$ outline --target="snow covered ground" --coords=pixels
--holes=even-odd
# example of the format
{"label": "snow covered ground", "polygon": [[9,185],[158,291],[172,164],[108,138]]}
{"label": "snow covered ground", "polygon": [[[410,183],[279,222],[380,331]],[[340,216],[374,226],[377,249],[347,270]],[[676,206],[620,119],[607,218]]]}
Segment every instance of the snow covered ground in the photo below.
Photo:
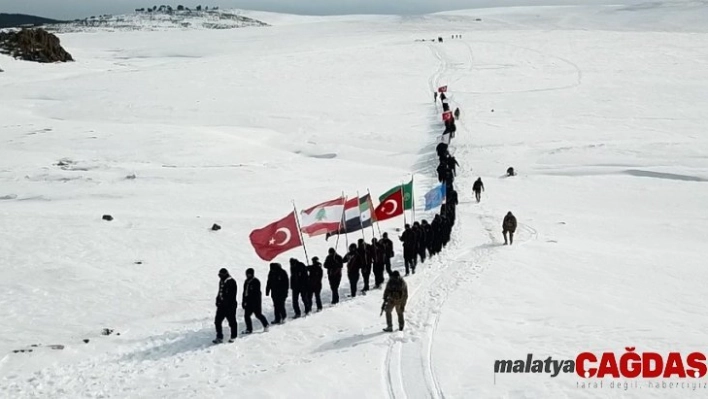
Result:
{"label": "snow covered ground", "polygon": [[[0,397],[206,398],[221,397],[280,398],[418,398],[703,397],[707,389],[579,389],[576,375],[493,375],[494,360],[534,357],[566,359],[585,351],[622,353],[626,345],[657,352],[704,350],[708,320],[704,317],[708,188],[708,19],[704,3],[683,2],[626,6],[503,8],[407,17],[313,18],[244,12],[274,27],[220,31],[77,33],[60,36],[77,63],[42,66],[0,57],[0,227]],[[452,103],[463,111],[452,149],[462,166],[456,184],[462,196],[452,242],[440,259],[424,264],[409,281],[408,329],[391,334],[381,333],[380,292],[349,300],[311,316],[256,333],[227,346],[211,347],[218,268],[227,267],[242,287],[244,269],[252,266],[263,283],[269,266],[257,257],[248,242],[248,233],[290,213],[292,199],[300,209],[341,195],[380,194],[414,174],[418,220],[432,215],[422,211],[423,195],[436,183],[434,146],[443,127],[431,91],[439,84],[449,84]],[[502,246],[501,219],[511,209],[521,224],[513,247]],[[308,255],[323,258],[331,242],[306,238]],[[481,204],[472,203],[471,184],[480,175],[487,186]],[[393,236],[403,223],[400,218],[380,225]],[[294,249],[277,259],[304,258],[302,249]],[[507,166],[514,166],[520,175],[503,179]],[[12,352],[39,343],[30,354]],[[272,319],[270,300],[263,298],[268,319]],[[443,44],[415,40],[445,37]],[[218,233],[208,230],[214,222],[224,226]],[[104,327],[121,335],[101,336]]]}

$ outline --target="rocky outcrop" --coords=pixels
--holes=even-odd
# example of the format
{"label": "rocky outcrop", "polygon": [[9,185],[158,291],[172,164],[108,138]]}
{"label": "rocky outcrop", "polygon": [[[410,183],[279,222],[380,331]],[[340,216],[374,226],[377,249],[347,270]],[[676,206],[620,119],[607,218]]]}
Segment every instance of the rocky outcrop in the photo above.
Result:
{"label": "rocky outcrop", "polygon": [[74,61],[71,55],[61,46],[59,38],[43,29],[23,29],[18,31],[0,32],[0,52],[22,60],[44,63],[63,62]]}

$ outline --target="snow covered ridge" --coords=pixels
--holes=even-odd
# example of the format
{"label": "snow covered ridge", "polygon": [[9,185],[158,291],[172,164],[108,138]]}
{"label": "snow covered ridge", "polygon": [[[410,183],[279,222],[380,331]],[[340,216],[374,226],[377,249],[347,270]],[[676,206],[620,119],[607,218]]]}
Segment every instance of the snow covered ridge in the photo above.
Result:
{"label": "snow covered ridge", "polygon": [[133,30],[146,31],[177,29],[230,29],[248,27],[263,27],[269,25],[261,21],[241,15],[238,11],[216,10],[188,10],[163,9],[150,12],[144,11],[137,11],[131,14],[117,15],[107,15],[95,16],[67,23],[45,25],[46,30],[58,33],[65,33],[100,30],[105,31],[129,31]]}

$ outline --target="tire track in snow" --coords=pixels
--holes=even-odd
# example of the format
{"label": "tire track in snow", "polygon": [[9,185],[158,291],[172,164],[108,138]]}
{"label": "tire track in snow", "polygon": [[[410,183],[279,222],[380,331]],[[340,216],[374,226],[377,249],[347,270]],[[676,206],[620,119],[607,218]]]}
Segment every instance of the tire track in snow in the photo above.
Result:
{"label": "tire track in snow", "polygon": [[[436,376],[433,359],[434,339],[439,323],[441,310],[450,293],[454,292],[461,284],[473,277],[478,277],[482,269],[480,265],[489,255],[490,250],[487,245],[460,252],[460,242],[455,233],[444,253],[428,261],[417,279],[435,276],[431,281],[417,286],[409,297],[407,308],[414,309],[407,314],[408,330],[391,337],[384,361],[385,367],[385,380],[389,397],[393,398],[417,396],[438,398],[446,398]],[[442,76],[448,71],[450,62],[436,46],[430,46],[432,53],[440,62],[438,69],[430,78],[428,83],[431,90],[436,90]],[[461,211],[456,226],[464,225]],[[468,46],[470,61],[470,68],[472,68],[472,49]],[[490,227],[485,227],[492,237]],[[479,216],[479,220],[483,225],[484,219]],[[450,258],[449,253],[458,254]],[[467,258],[472,254],[472,259]]]}

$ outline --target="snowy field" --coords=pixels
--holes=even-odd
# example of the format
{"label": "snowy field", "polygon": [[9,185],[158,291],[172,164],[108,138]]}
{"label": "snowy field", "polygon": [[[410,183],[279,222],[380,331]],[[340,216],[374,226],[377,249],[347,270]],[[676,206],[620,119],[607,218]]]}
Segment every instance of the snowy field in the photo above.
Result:
{"label": "snowy field", "polygon": [[[706,304],[708,213],[708,6],[698,1],[605,7],[523,7],[450,12],[419,17],[366,16],[323,18],[244,12],[275,26],[214,31],[80,33],[61,35],[62,43],[78,62],[61,65],[35,65],[0,56],[0,184],[0,397],[5,398],[577,398],[603,397],[662,398],[706,397],[708,389],[579,389],[577,375],[493,375],[494,360],[540,358],[570,359],[585,351],[622,353],[627,345],[640,352],[705,351],[708,335]],[[432,89],[448,83],[452,106],[463,110],[452,149],[461,165],[456,183],[461,199],[452,242],[437,261],[424,263],[410,279],[406,331],[382,333],[381,290],[352,300],[343,280],[343,302],[331,308],[325,280],[325,311],[259,332],[222,347],[211,346],[218,269],[227,266],[242,290],[245,269],[252,266],[264,285],[269,265],[258,258],[247,240],[250,232],[289,214],[294,201],[299,210],[341,195],[378,195],[415,174],[416,220],[432,216],[423,211],[423,195],[436,184],[434,147],[443,128]],[[501,221],[511,209],[520,223],[514,246],[502,246]],[[335,239],[305,239],[308,255],[323,258]],[[480,205],[472,201],[471,183],[480,175],[487,186]],[[393,237],[404,221],[400,218],[380,223]],[[276,258],[284,265],[291,256],[305,260],[301,247]],[[272,321],[271,299],[264,297],[265,314]],[[508,166],[516,167],[518,177],[502,177]],[[415,41],[443,36],[445,43]],[[13,353],[39,343],[32,353]],[[121,335],[101,336],[104,327]],[[399,245],[395,268],[402,269]],[[213,222],[224,229],[210,232]]]}

